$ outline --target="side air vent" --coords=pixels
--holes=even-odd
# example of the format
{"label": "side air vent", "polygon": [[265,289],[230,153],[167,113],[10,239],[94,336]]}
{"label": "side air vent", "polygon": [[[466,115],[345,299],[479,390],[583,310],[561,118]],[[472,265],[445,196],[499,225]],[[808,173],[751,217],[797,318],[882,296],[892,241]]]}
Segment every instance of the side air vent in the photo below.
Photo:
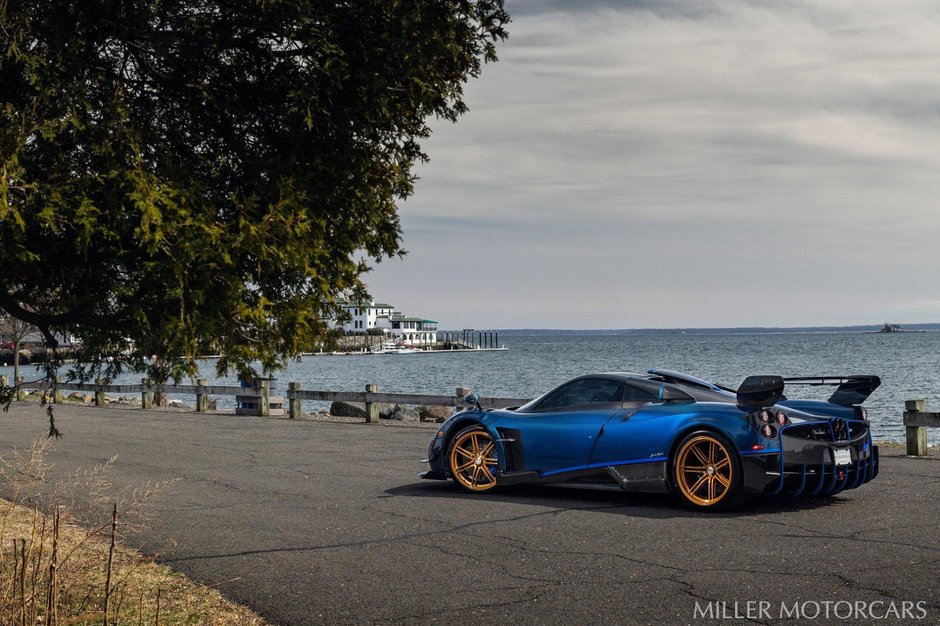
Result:
{"label": "side air vent", "polygon": [[523,444],[520,431],[515,429],[501,428],[496,428],[501,440],[506,454],[506,467],[507,471],[522,471],[524,467],[524,453]]}

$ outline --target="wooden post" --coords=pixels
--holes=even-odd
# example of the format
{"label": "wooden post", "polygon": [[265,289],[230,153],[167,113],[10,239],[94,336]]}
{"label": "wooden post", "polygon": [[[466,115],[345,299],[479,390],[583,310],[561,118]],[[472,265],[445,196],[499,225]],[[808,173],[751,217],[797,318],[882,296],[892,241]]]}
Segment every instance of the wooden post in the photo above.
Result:
{"label": "wooden post", "polygon": [[[366,416],[366,423],[379,423],[379,408],[378,403],[370,402],[367,395],[365,406]],[[367,384],[365,389],[367,394],[372,393],[378,393],[380,388],[375,384]]]}
{"label": "wooden post", "polygon": [[64,403],[63,395],[59,387],[61,381],[61,377],[55,377],[52,398],[52,402],[55,404],[60,404]]}
{"label": "wooden post", "polygon": [[270,379],[260,379],[260,390],[261,394],[258,403],[258,416],[269,417],[270,415]]}
{"label": "wooden post", "polygon": [[204,413],[208,411],[208,395],[206,394],[204,389],[200,389],[207,385],[207,379],[197,379],[196,405],[195,410],[198,413]]}
{"label": "wooden post", "polygon": [[94,397],[95,397],[95,407],[101,407],[105,405],[105,393],[102,387],[104,381],[100,378],[96,380],[96,385]]}
{"label": "wooden post", "polygon": [[23,386],[24,379],[22,375],[16,377],[16,397],[17,401],[24,401],[26,396]]}
{"label": "wooden post", "polygon": [[927,427],[907,425],[917,414],[925,411],[925,400],[906,400],[905,405],[904,419],[906,430],[906,436],[907,454],[917,456],[926,456],[927,452]]}
{"label": "wooden post", "polygon": [[143,387],[141,394],[141,408],[145,410],[152,408],[153,398],[153,392],[150,386],[150,382],[148,378],[144,378],[140,380]]}
{"label": "wooden post", "polygon": [[288,394],[289,396],[289,418],[294,419],[299,418],[302,414],[302,403],[300,399],[293,396],[291,392],[297,392],[301,390],[301,386],[299,382],[290,382]]}

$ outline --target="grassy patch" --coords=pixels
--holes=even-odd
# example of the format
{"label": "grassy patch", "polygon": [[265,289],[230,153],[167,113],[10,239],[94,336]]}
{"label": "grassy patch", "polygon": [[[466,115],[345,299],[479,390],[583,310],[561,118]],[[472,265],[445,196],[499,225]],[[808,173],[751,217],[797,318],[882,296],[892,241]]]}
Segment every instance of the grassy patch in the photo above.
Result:
{"label": "grassy patch", "polygon": [[120,544],[120,537],[126,531],[140,527],[145,518],[145,505],[166,485],[150,485],[124,496],[112,498],[110,506],[101,507],[102,501],[114,495],[105,479],[108,463],[78,474],[66,484],[52,485],[44,480],[46,443],[38,443],[28,452],[0,462],[0,477],[10,498],[0,501],[0,623],[13,625],[94,624],[156,624],[265,625],[264,620],[244,607],[225,599],[217,590],[196,583]]}

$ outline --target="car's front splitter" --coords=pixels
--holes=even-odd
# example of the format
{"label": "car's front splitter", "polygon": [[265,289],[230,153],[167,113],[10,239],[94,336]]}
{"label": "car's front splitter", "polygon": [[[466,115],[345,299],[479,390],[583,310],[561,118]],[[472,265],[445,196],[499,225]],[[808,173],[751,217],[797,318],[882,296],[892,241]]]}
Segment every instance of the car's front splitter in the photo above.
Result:
{"label": "car's front splitter", "polygon": [[445,475],[443,471],[436,469],[431,470],[419,473],[419,477],[423,479],[438,480],[447,480],[447,476]]}

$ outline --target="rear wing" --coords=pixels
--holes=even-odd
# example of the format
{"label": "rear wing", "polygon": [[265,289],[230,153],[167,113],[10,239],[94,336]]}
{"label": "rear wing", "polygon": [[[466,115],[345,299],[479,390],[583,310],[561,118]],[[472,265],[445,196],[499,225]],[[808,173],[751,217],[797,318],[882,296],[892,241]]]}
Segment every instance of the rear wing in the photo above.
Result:
{"label": "rear wing", "polygon": [[848,376],[795,377],[782,379],[786,385],[833,386],[838,386],[827,402],[848,407],[861,404],[881,385],[880,377],[872,375],[852,375]]}
{"label": "rear wing", "polygon": [[749,376],[742,383],[736,393],[736,404],[743,409],[755,409],[773,406],[782,398],[785,384],[784,378],[777,376]]}

